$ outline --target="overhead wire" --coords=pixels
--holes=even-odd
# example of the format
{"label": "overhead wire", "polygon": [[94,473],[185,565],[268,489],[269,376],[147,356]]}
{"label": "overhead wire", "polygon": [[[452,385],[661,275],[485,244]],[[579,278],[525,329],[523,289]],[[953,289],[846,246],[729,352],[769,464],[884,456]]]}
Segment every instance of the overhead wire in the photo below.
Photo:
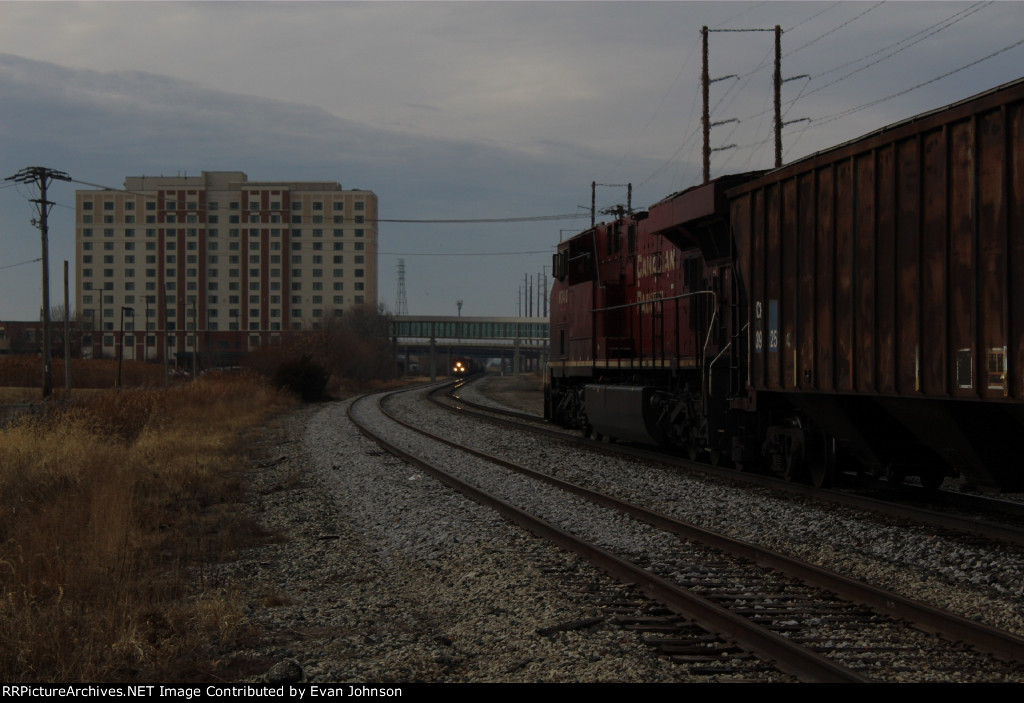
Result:
{"label": "overhead wire", "polygon": [[814,124],[821,125],[831,122],[898,97],[902,96],[984,62],[1024,44],[1024,38],[1003,47],[983,57],[933,78],[887,96],[835,114],[813,120]]}
{"label": "overhead wire", "polygon": [[[578,212],[562,214],[491,218],[472,218],[456,219],[448,218],[430,219],[426,218],[406,219],[393,219],[379,218],[375,220],[367,220],[367,222],[386,223],[439,224],[472,224],[505,223],[575,219],[581,216]],[[73,182],[107,191],[129,194],[147,198],[157,199],[158,196],[149,193],[124,189],[112,188],[108,186],[72,179]]]}
{"label": "overhead wire", "polygon": [[20,262],[19,263],[11,264],[0,266],[0,270],[4,270],[33,263],[39,262],[42,260],[41,257],[37,257],[37,258]]}
{"label": "overhead wire", "polygon": [[783,54],[783,59],[795,53],[804,49],[854,22],[870,12],[885,4],[885,0],[880,1],[861,12],[855,16],[824,33],[818,36],[802,45]]}
{"label": "overhead wire", "polygon": [[496,256],[534,255],[551,253],[551,249],[544,250],[501,252],[461,252],[447,253],[425,252],[379,252],[378,255],[383,256],[400,256],[417,257],[432,256],[455,257]]}

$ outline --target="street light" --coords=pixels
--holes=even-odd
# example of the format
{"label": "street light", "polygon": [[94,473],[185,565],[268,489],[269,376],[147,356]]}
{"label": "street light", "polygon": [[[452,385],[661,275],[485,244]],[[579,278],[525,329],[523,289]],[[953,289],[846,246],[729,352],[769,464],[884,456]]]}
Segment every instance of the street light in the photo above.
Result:
{"label": "street light", "polygon": [[123,370],[122,372],[123,364],[124,330],[124,318],[126,311],[134,320],[134,308],[122,306],[121,308],[120,321],[120,342],[118,354],[118,369],[117,386],[120,390],[122,386]]}

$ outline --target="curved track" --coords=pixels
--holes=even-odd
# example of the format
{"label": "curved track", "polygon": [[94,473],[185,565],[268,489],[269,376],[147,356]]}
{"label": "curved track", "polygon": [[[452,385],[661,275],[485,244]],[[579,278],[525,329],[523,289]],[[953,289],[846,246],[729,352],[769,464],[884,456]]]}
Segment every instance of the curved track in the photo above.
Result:
{"label": "curved track", "polygon": [[[907,658],[915,651],[929,652],[925,660],[910,665],[918,672],[964,665],[962,652],[927,637],[880,613],[894,613],[917,622],[916,627],[936,631],[1017,662],[1024,660],[1024,640],[959,618],[750,545],[732,540],[647,510],[447,441],[390,414],[391,429],[381,429],[386,412],[380,406],[384,395],[354,403],[349,414],[362,430],[385,448],[536,533],[582,555],[612,575],[635,584],[676,612],[689,617],[803,680],[866,680],[875,677],[895,650]],[[969,665],[972,672],[984,672],[979,680],[1003,680],[1009,669],[1012,681],[1021,675],[1019,664],[1008,665],[979,654]],[[616,536],[583,536],[592,529],[579,527],[574,515],[598,511],[597,520],[615,526]],[[622,524],[621,513],[656,527],[652,528]],[[540,489],[535,482],[524,491],[525,481],[542,481],[553,488]],[[854,642],[873,642],[852,655]],[[632,542],[658,544],[657,549],[630,546]],[[431,436],[428,444],[413,437],[412,432]],[[461,457],[469,452],[475,457],[468,466]],[[587,504],[566,496],[567,492],[586,499]],[[836,598],[825,591],[841,592],[844,598]]]}

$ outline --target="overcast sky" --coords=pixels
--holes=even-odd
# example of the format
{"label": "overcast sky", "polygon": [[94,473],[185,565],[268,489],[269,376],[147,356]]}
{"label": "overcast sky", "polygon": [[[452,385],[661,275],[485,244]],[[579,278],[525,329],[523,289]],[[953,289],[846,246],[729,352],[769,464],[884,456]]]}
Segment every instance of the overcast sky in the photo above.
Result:
{"label": "overcast sky", "polygon": [[[492,219],[578,213],[576,220],[473,224],[380,224],[379,301],[395,307],[397,259],[404,257],[409,314],[454,314],[461,298],[464,315],[515,315],[524,276],[550,271],[550,254],[560,238],[589,225],[590,182],[599,182],[598,208],[626,202],[625,182],[633,183],[633,207],[643,207],[700,181],[700,29],[767,29],[782,26],[783,77],[796,77],[784,86],[786,162],[1021,77],[1024,64],[1024,2],[889,2],[364,2],[0,2],[0,179],[31,165],[63,170],[79,181],[121,188],[125,177],[242,169],[253,180],[329,180],[378,193],[381,219]],[[773,37],[770,32],[714,32],[710,39],[711,77],[736,75],[711,85],[712,120],[741,119],[714,129],[712,144],[738,146],[715,154],[712,176],[768,167],[773,163],[771,120]],[[0,319],[37,319],[41,302],[39,265],[39,233],[32,225],[34,189],[0,181]],[[74,261],[73,209],[75,184],[58,183],[51,189],[51,280],[56,303],[63,260]]]}

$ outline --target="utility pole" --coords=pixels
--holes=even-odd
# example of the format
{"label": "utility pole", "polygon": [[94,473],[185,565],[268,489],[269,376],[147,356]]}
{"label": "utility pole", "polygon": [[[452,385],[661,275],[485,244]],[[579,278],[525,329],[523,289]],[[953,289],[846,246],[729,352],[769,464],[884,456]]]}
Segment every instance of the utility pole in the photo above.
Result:
{"label": "utility pole", "polygon": [[70,324],[69,289],[69,262],[64,260],[63,265],[64,301],[64,338],[65,384],[66,398],[70,397],[72,383],[71,378],[71,361],[70,357],[71,351],[70,335],[71,337]]}
{"label": "utility pole", "polygon": [[712,127],[740,120],[734,118],[716,122],[710,122],[709,93],[710,83],[729,78],[739,78],[733,74],[712,79],[709,74],[708,63],[708,32],[775,32],[775,59],[773,85],[774,93],[774,126],[775,148],[775,167],[782,166],[782,141],[781,132],[783,125],[781,117],[781,86],[783,81],[781,74],[781,28],[778,24],[772,29],[755,28],[751,29],[710,29],[706,25],[702,29],[702,72],[701,77],[703,105],[702,119],[703,137],[703,183],[710,181],[710,157],[712,152],[735,148],[735,144],[714,148],[710,147],[710,132]]}
{"label": "utility pole", "polygon": [[775,39],[775,51],[774,78],[773,82],[774,88],[775,156],[775,168],[780,168],[782,164],[782,135],[781,96],[782,77],[781,72],[781,39],[782,31],[780,25],[776,25],[774,29]]}
{"label": "utility pole", "polygon": [[37,204],[38,220],[32,220],[32,225],[38,225],[41,235],[42,262],[43,324],[43,380],[42,395],[45,400],[52,395],[53,380],[51,350],[49,286],[48,249],[48,213],[54,203],[47,200],[47,189],[53,180],[71,181],[71,176],[64,172],[38,166],[25,168],[4,180],[22,183],[35,183],[39,189],[40,197],[30,201]]}
{"label": "utility pole", "polygon": [[709,30],[707,26],[702,27],[702,72],[701,76],[702,92],[702,102],[703,106],[702,117],[703,146],[702,151],[703,173],[703,183],[707,183],[710,179],[710,157],[711,153],[710,142],[710,122],[709,89],[710,81],[708,63],[708,34]]}

